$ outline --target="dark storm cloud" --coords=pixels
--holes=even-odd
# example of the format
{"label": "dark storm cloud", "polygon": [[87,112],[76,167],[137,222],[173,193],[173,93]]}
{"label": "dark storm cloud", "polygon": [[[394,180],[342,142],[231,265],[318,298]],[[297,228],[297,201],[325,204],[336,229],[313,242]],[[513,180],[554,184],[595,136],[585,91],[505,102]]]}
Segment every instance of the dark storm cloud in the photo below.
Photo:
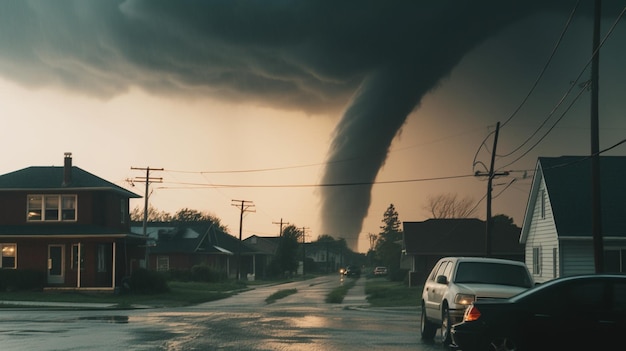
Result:
{"label": "dark storm cloud", "polygon": [[[470,50],[514,21],[549,7],[568,12],[576,1],[501,1],[407,1],[174,1],[140,0],[118,1],[33,1],[14,0],[0,2],[0,74],[29,87],[58,86],[83,94],[109,98],[136,86],[156,94],[196,97],[206,96],[311,112],[346,110],[336,129],[322,182],[327,183],[373,182],[385,160],[391,142],[422,97],[439,83]],[[370,203],[371,185],[322,188],[322,232],[345,239],[354,247]]]}

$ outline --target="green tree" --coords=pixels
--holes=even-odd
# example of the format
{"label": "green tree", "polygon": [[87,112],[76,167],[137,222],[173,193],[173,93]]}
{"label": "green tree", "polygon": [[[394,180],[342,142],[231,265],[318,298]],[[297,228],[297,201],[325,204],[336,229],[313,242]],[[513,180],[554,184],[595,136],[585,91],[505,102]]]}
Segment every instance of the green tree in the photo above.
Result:
{"label": "green tree", "polygon": [[283,233],[279,240],[275,255],[271,265],[273,273],[279,275],[296,272],[299,264],[299,257],[298,252],[300,239],[302,238],[302,232],[293,225],[289,225],[283,229]]}
{"label": "green tree", "polygon": [[[148,213],[147,222],[168,222],[172,220],[172,215],[164,211],[160,211],[156,208],[151,205],[148,205]],[[130,211],[130,215],[131,221],[143,222],[144,218],[144,214],[143,207],[137,206]]]}
{"label": "green tree", "polygon": [[[214,215],[196,210],[187,208],[183,208],[179,210],[173,215],[167,212],[158,210],[150,205],[148,207],[148,215],[147,222],[172,222],[176,223],[191,222],[203,222],[207,221],[212,223],[220,230],[228,234],[228,227],[221,223],[221,219]],[[135,207],[130,213],[131,221],[143,222],[143,208]]]}
{"label": "green tree", "polygon": [[383,216],[383,225],[380,227],[381,231],[375,245],[376,259],[383,265],[388,266],[389,277],[394,280],[401,280],[405,278],[401,275],[400,264],[403,234],[399,217],[394,205],[390,204]]}
{"label": "green tree", "polygon": [[512,226],[515,225],[514,222],[513,218],[507,216],[507,215],[502,214],[498,214],[492,217],[493,224],[494,223],[500,223]]}

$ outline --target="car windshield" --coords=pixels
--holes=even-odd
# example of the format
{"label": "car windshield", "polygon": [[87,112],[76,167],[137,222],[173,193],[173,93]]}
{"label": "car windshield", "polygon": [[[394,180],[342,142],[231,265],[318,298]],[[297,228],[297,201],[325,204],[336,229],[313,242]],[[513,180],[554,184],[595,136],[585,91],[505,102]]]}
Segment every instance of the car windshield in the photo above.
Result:
{"label": "car windshield", "polygon": [[527,288],[531,287],[532,285],[526,270],[524,266],[516,265],[486,262],[461,262],[458,266],[455,278],[455,283],[467,283],[490,284],[517,286]]}

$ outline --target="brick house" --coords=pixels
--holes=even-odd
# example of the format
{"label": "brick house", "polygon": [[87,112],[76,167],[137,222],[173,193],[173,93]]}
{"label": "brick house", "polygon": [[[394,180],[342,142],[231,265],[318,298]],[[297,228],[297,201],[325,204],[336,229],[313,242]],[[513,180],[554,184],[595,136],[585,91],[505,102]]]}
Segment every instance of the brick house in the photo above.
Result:
{"label": "brick house", "polygon": [[71,153],[65,153],[64,167],[29,167],[0,176],[0,248],[1,252],[0,269],[31,270],[45,272],[46,280],[44,289],[95,290],[112,291],[121,284],[122,279],[130,275],[134,267],[138,267],[145,254],[145,237],[130,232],[129,200],[140,196],[72,165]]}

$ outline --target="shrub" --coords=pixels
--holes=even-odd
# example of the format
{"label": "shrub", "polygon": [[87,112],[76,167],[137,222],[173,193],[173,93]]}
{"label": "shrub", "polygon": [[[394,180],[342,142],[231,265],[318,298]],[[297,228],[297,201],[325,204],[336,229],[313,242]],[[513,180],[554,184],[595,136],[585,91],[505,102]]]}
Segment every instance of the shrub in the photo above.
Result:
{"label": "shrub", "polygon": [[191,268],[191,276],[193,281],[204,282],[217,282],[220,280],[219,273],[207,265],[201,264],[203,265],[196,265]]}
{"label": "shrub", "polygon": [[12,269],[7,269],[5,270],[0,270],[0,291],[9,291],[32,290],[42,290],[45,285],[46,279],[46,275],[43,271]]}
{"label": "shrub", "polygon": [[131,278],[131,291],[136,293],[147,294],[161,293],[169,291],[169,287],[167,284],[166,279],[164,275],[157,272],[151,271],[144,269],[137,269],[132,273]]}
{"label": "shrub", "polygon": [[351,279],[340,286],[332,290],[326,297],[325,301],[328,303],[342,303],[344,298],[348,291],[349,290],[356,284],[356,281]]}

